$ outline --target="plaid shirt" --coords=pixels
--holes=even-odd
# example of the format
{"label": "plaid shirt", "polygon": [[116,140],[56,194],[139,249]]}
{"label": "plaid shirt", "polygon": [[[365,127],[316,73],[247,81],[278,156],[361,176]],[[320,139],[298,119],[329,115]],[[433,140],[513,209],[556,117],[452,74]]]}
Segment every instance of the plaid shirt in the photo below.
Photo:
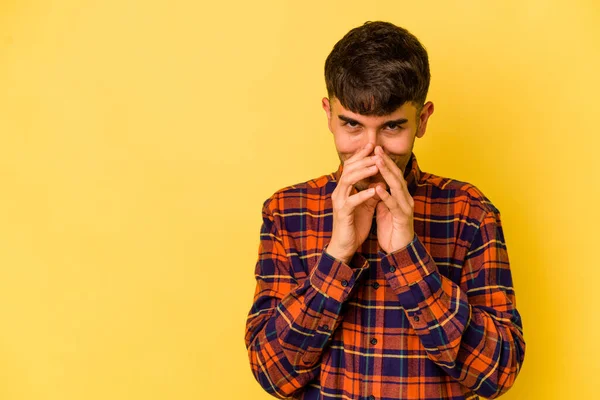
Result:
{"label": "plaid shirt", "polygon": [[255,272],[257,283],[253,304],[247,320],[245,341],[253,373],[262,387],[274,397],[313,400],[319,399],[380,400],[403,399],[472,399],[497,397],[511,387],[522,365],[525,349],[521,319],[515,305],[515,296],[499,212],[474,185],[421,172],[414,153],[404,175],[414,203],[414,239],[406,248],[387,254],[377,244],[375,217],[369,236],[347,265],[325,252],[331,236],[333,219],[331,195],[342,172],[342,165],[332,174],[279,190],[264,203],[259,254]]}

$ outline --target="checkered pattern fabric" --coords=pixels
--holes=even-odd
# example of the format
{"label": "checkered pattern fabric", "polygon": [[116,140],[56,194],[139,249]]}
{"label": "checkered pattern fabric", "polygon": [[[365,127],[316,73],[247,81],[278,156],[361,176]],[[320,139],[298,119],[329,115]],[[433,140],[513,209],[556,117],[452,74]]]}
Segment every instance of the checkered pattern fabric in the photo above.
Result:
{"label": "checkered pattern fabric", "polygon": [[477,188],[470,184],[422,172],[413,153],[404,176],[414,203],[414,239],[407,247],[386,255],[377,243],[375,218],[368,238],[347,264],[330,256],[326,250],[331,236],[333,219],[331,195],[343,170],[342,165],[332,174],[279,190],[264,203],[258,260],[255,267],[256,290],[247,321],[245,341],[253,373],[262,387],[274,397],[310,400],[323,399],[371,400],[414,399],[472,399],[497,397],[511,387],[522,365],[525,349],[520,315],[517,310],[507,251],[498,210]]}

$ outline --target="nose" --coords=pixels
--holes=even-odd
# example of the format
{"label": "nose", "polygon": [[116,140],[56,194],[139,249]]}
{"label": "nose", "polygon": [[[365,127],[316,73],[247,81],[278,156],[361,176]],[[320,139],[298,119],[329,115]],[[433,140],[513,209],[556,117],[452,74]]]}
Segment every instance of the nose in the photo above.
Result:
{"label": "nose", "polygon": [[367,131],[365,146],[368,142],[372,144],[374,149],[378,145],[383,148],[383,143],[380,135],[378,135],[376,130],[368,130],[370,131]]}

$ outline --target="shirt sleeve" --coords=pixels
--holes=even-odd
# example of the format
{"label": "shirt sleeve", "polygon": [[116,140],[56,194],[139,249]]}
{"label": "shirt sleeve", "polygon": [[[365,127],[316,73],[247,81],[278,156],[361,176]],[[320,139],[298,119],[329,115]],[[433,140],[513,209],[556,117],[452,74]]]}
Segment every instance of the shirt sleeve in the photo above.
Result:
{"label": "shirt sleeve", "polygon": [[261,386],[270,394],[279,398],[285,398],[307,385],[319,374],[321,356],[331,336],[341,321],[342,305],[348,298],[364,270],[368,267],[368,261],[357,253],[347,265],[323,251],[310,274],[296,272],[303,269],[303,263],[300,259],[292,241],[278,225],[268,200],[263,208],[263,222],[261,230],[258,261],[255,268],[256,286],[253,305],[249,313],[246,325],[245,341],[253,374]]}
{"label": "shirt sleeve", "polygon": [[524,359],[525,347],[520,316],[517,310],[506,248],[499,213],[490,211],[486,213],[472,240],[463,265],[460,286],[441,274],[430,254],[416,235],[412,242],[405,248],[389,254],[382,259],[382,267],[388,281],[400,300],[411,324],[421,341],[430,359],[442,368],[454,379],[483,397],[494,398],[502,394],[512,386]]}

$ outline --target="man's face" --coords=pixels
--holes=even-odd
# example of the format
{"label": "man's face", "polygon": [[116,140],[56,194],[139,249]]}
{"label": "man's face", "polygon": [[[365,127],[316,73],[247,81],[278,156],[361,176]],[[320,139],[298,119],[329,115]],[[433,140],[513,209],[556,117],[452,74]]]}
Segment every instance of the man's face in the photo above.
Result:
{"label": "man's face", "polygon": [[[418,116],[416,107],[410,102],[405,103],[390,114],[382,116],[366,116],[354,113],[344,108],[337,98],[333,97],[330,102],[328,98],[323,98],[322,103],[328,118],[329,130],[333,133],[336,150],[342,164],[370,142],[375,146],[380,145],[403,173],[410,158],[415,139],[424,135],[428,118],[433,111],[433,103],[427,101]],[[380,182],[384,183],[387,190],[388,186],[380,173],[374,176],[360,181],[354,185],[358,191],[363,190]]]}

